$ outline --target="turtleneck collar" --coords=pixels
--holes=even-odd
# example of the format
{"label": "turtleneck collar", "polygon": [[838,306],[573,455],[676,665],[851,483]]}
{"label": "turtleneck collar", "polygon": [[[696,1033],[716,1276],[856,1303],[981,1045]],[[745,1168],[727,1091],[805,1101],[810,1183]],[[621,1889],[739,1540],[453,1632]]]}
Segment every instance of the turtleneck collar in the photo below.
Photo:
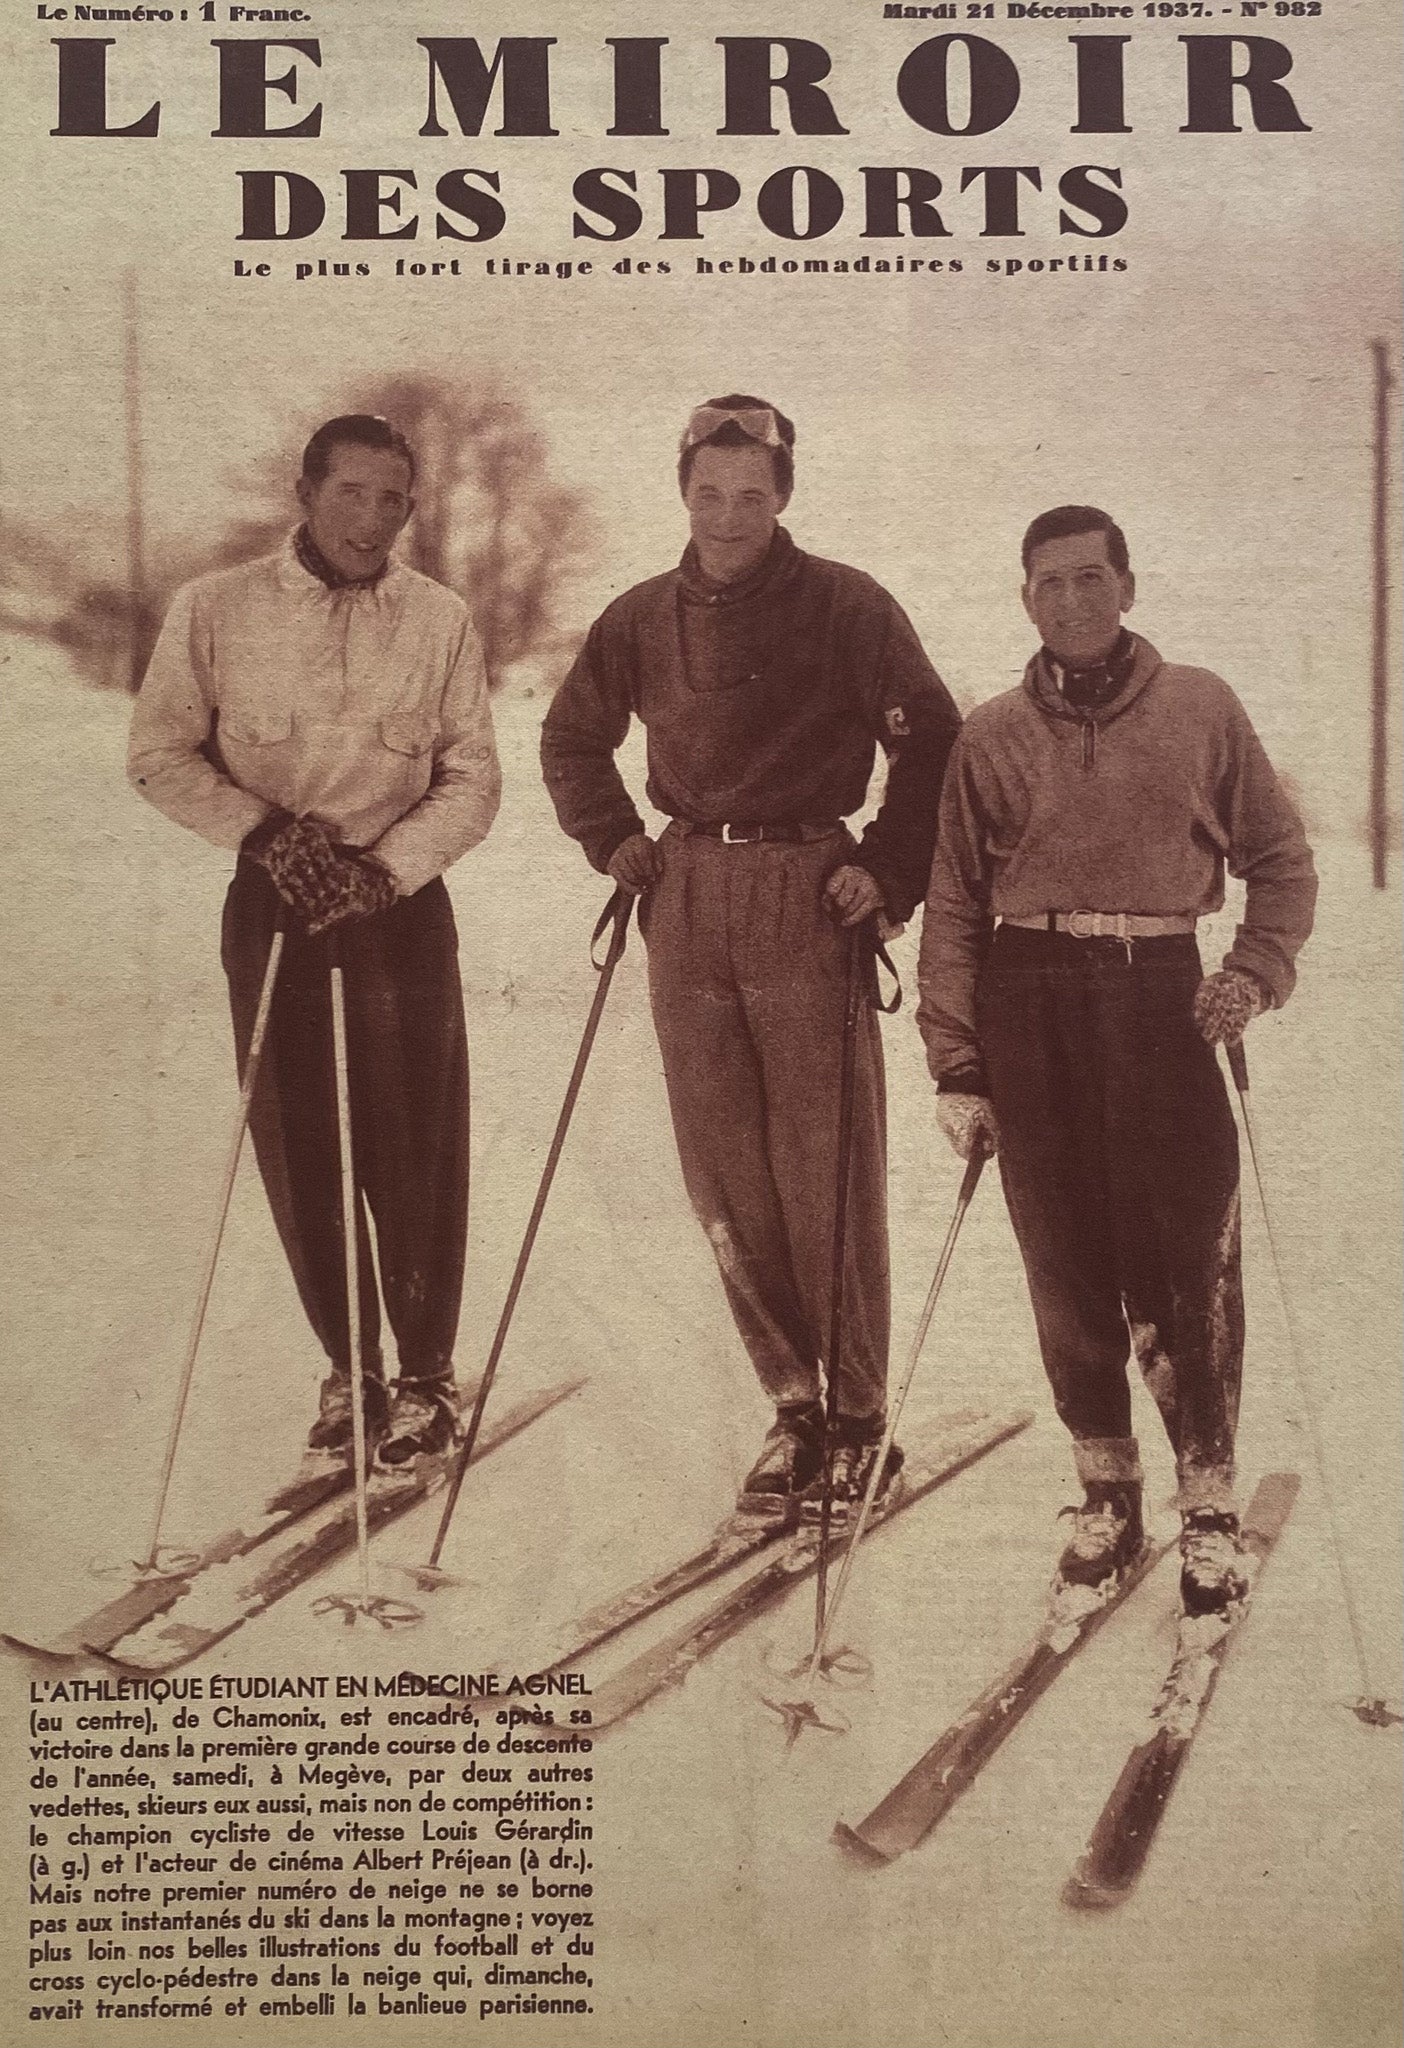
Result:
{"label": "turtleneck collar", "polygon": [[1135,659],[1136,642],[1127,629],[1122,628],[1115,644],[1104,661],[1078,668],[1064,663],[1044,645],[1039,652],[1045,669],[1056,690],[1071,708],[1097,708],[1111,701],[1126,685],[1130,678]]}
{"label": "turtleneck collar", "polygon": [[695,543],[689,541],[680,562],[679,573],[684,594],[691,601],[716,605],[727,605],[769,592],[787,578],[797,565],[799,551],[787,530],[778,525],[766,553],[756,565],[743,576],[727,583],[717,583],[702,570]]}

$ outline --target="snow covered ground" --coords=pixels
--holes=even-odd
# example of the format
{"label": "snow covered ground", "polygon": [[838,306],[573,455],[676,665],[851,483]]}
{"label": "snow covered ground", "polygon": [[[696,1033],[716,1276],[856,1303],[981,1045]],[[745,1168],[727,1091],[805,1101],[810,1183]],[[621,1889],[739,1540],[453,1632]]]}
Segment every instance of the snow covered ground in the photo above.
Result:
{"label": "snow covered ground", "polygon": [[[1058,1892],[1155,1691],[1172,1641],[1173,1567],[1169,1562],[1059,1682],[921,1851],[876,1875],[844,1862],[827,1837],[836,1816],[858,1817],[1026,1638],[1038,1618],[1060,1504],[1073,1496],[1065,1442],[1046,1400],[1018,1258],[993,1175],[973,1207],[911,1401],[908,1440],[943,1407],[1034,1408],[1036,1425],[873,1540],[855,1578],[847,1632],[874,1661],[875,1684],[846,1698],[852,1733],[808,1736],[789,1756],[752,1686],[762,1641],[803,1635],[809,1598],[730,1645],[599,1749],[600,2023],[577,2037],[650,2047],[748,2039],[769,2048],[916,2048],[1368,2048],[1396,2038],[1400,1732],[1367,1730],[1343,1708],[1359,1689],[1308,1431],[1256,1201],[1244,1187],[1249,1349],[1240,1448],[1246,1475],[1300,1469],[1304,1490],[1134,1898],[1113,1916],[1073,1916]],[[140,805],[121,778],[126,704],[78,691],[54,654],[14,641],[0,647],[0,758],[10,802],[3,1005],[9,1041],[0,1224],[8,1284],[4,1408],[11,1428],[5,1621],[93,1604],[87,1561],[143,1548],[177,1366],[235,1100],[216,921],[228,861]],[[318,1628],[299,1593],[230,1639],[208,1663],[236,1671],[531,1668],[573,1613],[690,1546],[724,1511],[766,1420],[678,1176],[636,939],[621,968],[502,1368],[501,1400],[579,1372],[590,1384],[471,1481],[451,1543],[466,1586],[437,1597],[413,1638]],[[1291,1008],[1254,1026],[1249,1043],[1263,1162],[1376,1691],[1400,1692],[1399,890],[1372,892],[1364,848],[1345,838],[1320,845],[1321,915]],[[540,698],[498,706],[508,795],[492,838],[453,873],[474,1065],[475,1185],[461,1367],[481,1362],[524,1226],[593,984],[584,946],[606,891],[555,829],[533,762]],[[170,1536],[206,1534],[288,1470],[313,1408],[319,1371],[250,1162],[239,1181],[172,1499]],[[889,1025],[895,1345],[912,1331],[954,1198],[958,1169],[935,1133],[910,998]],[[1147,1400],[1139,1415],[1155,1499],[1169,1493],[1171,1464]],[[422,1554],[433,1508],[388,1535],[385,1554]],[[12,1711],[30,1670],[17,1658],[3,1666]],[[915,935],[898,949],[911,992]]]}

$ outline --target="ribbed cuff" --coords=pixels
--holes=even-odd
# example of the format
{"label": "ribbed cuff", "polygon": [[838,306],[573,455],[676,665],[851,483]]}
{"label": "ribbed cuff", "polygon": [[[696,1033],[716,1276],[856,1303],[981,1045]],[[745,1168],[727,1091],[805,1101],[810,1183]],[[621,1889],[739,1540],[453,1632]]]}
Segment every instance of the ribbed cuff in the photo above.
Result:
{"label": "ribbed cuff", "polygon": [[1180,1466],[1178,1473],[1177,1507],[1183,1514],[1203,1509],[1236,1512],[1235,1468],[1233,1462],[1210,1466]]}
{"label": "ribbed cuff", "polygon": [[1295,970],[1290,963],[1283,966],[1262,957],[1263,948],[1246,946],[1241,929],[1233,945],[1220,962],[1222,970],[1238,972],[1249,976],[1262,987],[1266,1000],[1264,1009],[1280,1009],[1287,1001],[1295,982]]}
{"label": "ribbed cuff", "polygon": [[1136,1437],[1073,1439],[1073,1451],[1077,1476],[1084,1485],[1099,1483],[1127,1484],[1142,1482],[1143,1476]]}
{"label": "ribbed cuff", "polygon": [[288,826],[295,822],[293,813],[278,807],[270,807],[258,825],[245,835],[238,850],[242,856],[259,862],[274,839]]}
{"label": "ribbed cuff", "polygon": [[936,1078],[936,1089],[938,1094],[954,1094],[985,1098],[989,1098],[991,1091],[987,1073],[982,1064],[976,1064],[943,1073]]}

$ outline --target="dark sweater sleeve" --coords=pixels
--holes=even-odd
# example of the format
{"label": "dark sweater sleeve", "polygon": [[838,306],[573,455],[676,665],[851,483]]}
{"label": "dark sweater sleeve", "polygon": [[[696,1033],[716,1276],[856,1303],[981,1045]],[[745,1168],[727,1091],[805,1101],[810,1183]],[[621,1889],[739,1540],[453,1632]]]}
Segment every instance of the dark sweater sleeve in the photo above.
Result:
{"label": "dark sweater sleeve", "polygon": [[1245,913],[1223,965],[1252,972],[1270,990],[1275,1008],[1285,1004],[1295,984],[1295,958],[1312,930],[1317,887],[1314,864],[1301,821],[1278,780],[1243,708],[1233,701],[1228,731],[1229,765],[1220,805],[1228,838],[1227,864],[1231,873],[1246,882]]}
{"label": "dark sweater sleeve", "polygon": [[595,623],[546,714],[541,734],[541,760],[544,779],[562,829],[579,842],[592,866],[603,873],[616,850],[626,839],[646,829],[619,773],[613,756],[627,735],[633,707],[618,624],[606,613]]}
{"label": "dark sweater sleeve", "polygon": [[864,709],[888,759],[887,783],[881,807],[862,835],[857,858],[882,888],[890,916],[904,921],[927,894],[943,776],[961,719],[951,696],[927,658],[912,623],[894,599],[875,587],[878,604],[862,629],[878,644],[877,658],[868,667]]}

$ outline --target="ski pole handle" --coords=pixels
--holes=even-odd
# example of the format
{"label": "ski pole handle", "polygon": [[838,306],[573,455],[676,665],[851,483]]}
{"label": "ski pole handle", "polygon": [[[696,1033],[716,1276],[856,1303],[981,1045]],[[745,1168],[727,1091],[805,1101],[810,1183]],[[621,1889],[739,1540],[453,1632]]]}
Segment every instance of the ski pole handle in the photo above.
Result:
{"label": "ski pole handle", "polygon": [[1225,1041],[1225,1053],[1235,1086],[1241,1096],[1246,1094],[1249,1087],[1248,1069],[1242,1038]]}
{"label": "ski pole handle", "polygon": [[[869,977],[869,1001],[872,1007],[885,1015],[895,1015],[902,1006],[903,992],[899,974],[888,950],[880,917],[875,914],[861,926],[870,952]],[[890,977],[891,993],[887,999],[883,998],[880,970]]]}
{"label": "ski pole handle", "polygon": [[[631,892],[620,886],[613,892],[593,930],[590,943],[590,958],[597,971],[602,974],[612,970],[625,949],[629,921],[636,899]],[[603,959],[598,958],[596,952],[599,941],[612,922],[613,930]]]}
{"label": "ski pole handle", "polygon": [[986,1136],[982,1132],[967,1161],[958,1196],[958,1202],[962,1209],[967,1206],[973,1198],[986,1162],[992,1155],[992,1149]]}

